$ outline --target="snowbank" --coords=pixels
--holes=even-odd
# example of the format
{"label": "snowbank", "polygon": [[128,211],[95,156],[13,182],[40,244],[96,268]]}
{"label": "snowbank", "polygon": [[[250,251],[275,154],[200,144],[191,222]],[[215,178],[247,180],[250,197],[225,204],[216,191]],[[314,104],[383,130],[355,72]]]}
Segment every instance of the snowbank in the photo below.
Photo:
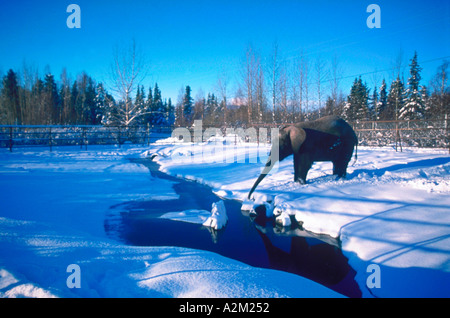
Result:
{"label": "snowbank", "polygon": [[213,203],[211,214],[211,215],[202,225],[210,227],[215,230],[219,230],[223,228],[226,224],[228,220],[225,207],[223,203],[223,201],[218,201],[220,202]]}
{"label": "snowbank", "polygon": [[198,224],[202,224],[204,226],[209,227],[215,230],[219,230],[226,226],[228,219],[225,207],[222,200],[218,202],[213,203],[211,211],[191,209],[178,212],[171,212],[165,213],[160,217],[165,219],[169,219],[173,220]]}

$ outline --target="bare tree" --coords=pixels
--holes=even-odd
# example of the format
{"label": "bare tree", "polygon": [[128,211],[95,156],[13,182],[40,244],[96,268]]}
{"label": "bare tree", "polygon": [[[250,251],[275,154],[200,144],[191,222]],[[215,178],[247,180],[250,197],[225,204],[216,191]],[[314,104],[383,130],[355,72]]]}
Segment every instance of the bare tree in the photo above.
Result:
{"label": "bare tree", "polygon": [[113,55],[113,62],[111,66],[111,72],[112,88],[116,93],[120,99],[117,111],[118,117],[117,119],[120,124],[128,126],[137,118],[147,113],[145,109],[139,105],[135,105],[132,100],[133,92],[146,76],[146,69],[143,55],[140,50],[137,49],[135,40],[127,47],[121,47],[117,46],[114,50]]}
{"label": "bare tree", "polygon": [[319,116],[320,117],[322,105],[323,95],[323,83],[326,79],[327,77],[327,73],[325,69],[326,64],[324,60],[319,56],[318,56],[316,60],[315,67],[316,77],[317,99],[317,108]]}
{"label": "bare tree", "polygon": [[60,76],[61,78],[61,87],[60,91],[61,105],[62,110],[61,108],[60,118],[59,122],[62,123],[66,124],[69,122],[69,118],[71,110],[71,101],[72,101],[70,89],[71,87],[71,83],[69,77],[68,77],[66,68],[63,68],[63,69]]}
{"label": "bare tree", "polygon": [[273,121],[276,121],[277,106],[278,98],[278,93],[279,75],[280,69],[278,51],[278,44],[275,42],[273,46],[272,54],[270,58],[270,62],[268,67],[270,82],[270,87],[272,106],[272,111]]}
{"label": "bare tree", "polygon": [[391,80],[393,81],[396,79],[401,79],[403,82],[404,76],[404,70],[407,65],[408,64],[404,62],[404,54],[402,49],[400,49],[396,57],[392,62],[392,68]]}
{"label": "bare tree", "polygon": [[260,57],[250,45],[247,48],[243,65],[242,71],[243,87],[240,87],[246,97],[247,113],[247,122],[251,124],[254,118],[259,121],[262,113],[261,113],[263,105],[264,93],[263,87],[264,85],[264,78],[262,70],[262,66]]}
{"label": "bare tree", "polygon": [[193,119],[196,120],[204,120],[205,104],[205,94],[201,88],[197,91],[197,92],[194,103],[194,114]]}
{"label": "bare tree", "polygon": [[227,102],[228,92],[227,90],[229,82],[229,78],[227,74],[223,69],[222,71],[218,76],[216,87],[216,88],[221,99],[221,103],[223,104],[223,122],[226,126],[228,120],[227,115],[228,109],[227,111],[227,106],[228,100]]}
{"label": "bare tree", "polygon": [[434,76],[430,82],[430,84],[433,90],[432,99],[432,103],[433,105],[432,110],[433,114],[430,114],[435,117],[448,115],[450,108],[449,97],[450,95],[448,83],[449,77],[449,73],[448,68],[450,64],[449,60],[444,60],[441,65],[437,68],[437,72]]}
{"label": "bare tree", "polygon": [[254,91],[255,71],[256,59],[255,54],[253,49],[250,44],[247,49],[245,57],[244,76],[244,87],[246,96],[247,108],[247,119],[248,123],[252,123],[252,110],[254,102],[253,101]]}
{"label": "bare tree", "polygon": [[[309,79],[308,75],[309,69],[309,63],[307,59],[302,55],[301,58],[301,87],[302,87],[301,91],[302,93],[301,102],[304,102],[305,110],[304,120],[305,118],[306,120],[309,116]],[[303,111],[303,106],[302,109]]]}
{"label": "bare tree", "polygon": [[341,104],[343,103],[342,93],[339,88],[340,83],[341,79],[341,75],[343,71],[341,64],[338,59],[337,55],[334,55],[331,64],[331,78],[330,82],[331,88],[330,86],[332,104],[332,108],[329,112],[329,114],[336,114],[340,113]]}
{"label": "bare tree", "polygon": [[261,61],[259,57],[257,59],[257,63],[256,68],[257,66],[255,88],[256,110],[256,118],[258,122],[262,122],[263,120],[263,115],[265,108],[266,101],[265,88],[264,73]]}
{"label": "bare tree", "polygon": [[287,123],[288,119],[288,98],[289,84],[286,66],[286,62],[282,63],[280,67],[278,88],[279,94],[278,92],[279,99],[278,103],[280,106],[281,114],[281,118],[280,118],[282,123]]}

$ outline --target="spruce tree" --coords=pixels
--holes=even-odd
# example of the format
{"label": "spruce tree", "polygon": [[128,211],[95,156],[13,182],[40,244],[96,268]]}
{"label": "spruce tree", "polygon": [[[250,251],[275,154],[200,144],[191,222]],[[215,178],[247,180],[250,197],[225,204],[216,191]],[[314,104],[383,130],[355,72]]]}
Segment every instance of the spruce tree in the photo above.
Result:
{"label": "spruce tree", "polygon": [[96,95],[94,101],[96,109],[98,109],[98,116],[96,120],[100,123],[105,124],[110,120],[109,115],[110,117],[111,111],[109,108],[110,106],[106,101],[106,93],[102,83],[98,83],[96,90]]}
{"label": "spruce tree", "polygon": [[71,108],[69,117],[72,124],[78,124],[80,123],[78,113],[79,115],[79,109],[81,109],[81,96],[78,88],[78,84],[76,80],[72,85],[71,94]]}
{"label": "spruce tree", "polygon": [[87,76],[87,85],[85,90],[84,111],[85,115],[84,116],[84,124],[91,125],[95,125],[100,123],[101,122],[97,119],[100,119],[100,113],[99,109],[96,108],[95,101],[96,92],[95,88],[96,86],[94,81],[91,77]]}
{"label": "spruce tree", "polygon": [[423,118],[424,114],[424,106],[419,86],[420,84],[421,77],[420,73],[421,69],[418,64],[417,59],[417,53],[416,51],[412,60],[411,59],[410,70],[410,77],[408,80],[408,87],[405,94],[405,102],[403,106],[399,111],[399,119],[410,120],[415,120]]}
{"label": "spruce tree", "polygon": [[52,123],[57,123],[59,120],[60,111],[58,105],[59,101],[59,97],[56,83],[52,74],[48,73],[44,79],[44,111],[49,115],[47,119],[47,124]]}
{"label": "spruce tree", "polygon": [[219,109],[217,99],[214,94],[208,93],[208,94],[205,105],[204,118],[207,125],[212,125],[217,124],[217,122],[219,118]]}
{"label": "spruce tree", "polygon": [[29,121],[27,122],[30,124],[41,124],[43,123],[42,119],[45,114],[43,110],[43,97],[42,99],[44,88],[44,84],[42,80],[37,78],[33,85],[31,89],[31,93],[30,102],[32,106],[30,108],[30,114],[28,114]]}
{"label": "spruce tree", "polygon": [[356,114],[356,119],[364,121],[369,119],[369,105],[368,105],[370,89],[369,90],[366,83],[362,83],[361,76],[359,79],[359,92],[358,96],[359,98],[359,102]]}
{"label": "spruce tree", "polygon": [[189,85],[185,87],[185,93],[183,98],[182,107],[183,116],[185,125],[191,125],[192,117],[193,103],[193,99],[191,96],[191,89]]}
{"label": "spruce tree", "polygon": [[150,107],[152,121],[151,119],[152,126],[153,125],[163,125],[165,121],[165,109],[164,104],[162,98],[161,92],[159,88],[157,83],[155,83],[155,85],[153,95],[153,102],[151,108]]}
{"label": "spruce tree", "polygon": [[386,120],[385,114],[387,106],[387,91],[385,79],[383,79],[380,89],[379,97],[375,110],[375,119],[378,120]]}
{"label": "spruce tree", "polygon": [[5,123],[10,124],[22,124],[22,117],[19,100],[19,88],[16,74],[11,68],[5,77],[4,76],[1,94],[2,98],[2,112],[5,112]]}
{"label": "spruce tree", "polygon": [[153,106],[153,90],[151,86],[150,86],[148,90],[147,100],[145,103],[145,107],[147,111],[147,114],[144,115],[144,124],[148,124],[153,125],[153,116],[152,112]]}
{"label": "spruce tree", "polygon": [[376,120],[377,116],[376,117],[376,112],[377,106],[379,102],[379,96],[378,91],[376,86],[375,86],[372,94],[370,99],[369,108],[369,119],[371,119]]}
{"label": "spruce tree", "polygon": [[[146,111],[146,106],[145,97],[144,86],[138,85],[137,90],[136,96],[135,98],[134,107],[138,109],[142,109]],[[135,123],[138,124],[143,124],[145,119],[144,116],[140,116],[135,119]]]}
{"label": "spruce tree", "polygon": [[423,103],[424,115],[427,119],[428,118],[430,113],[431,107],[431,102],[427,87],[424,85],[422,85],[421,88],[421,96]]}
{"label": "spruce tree", "polygon": [[347,102],[344,107],[344,118],[351,121],[358,120],[368,120],[368,103],[369,91],[366,84],[363,84],[360,76],[359,79],[355,79],[351,89],[350,95],[348,97]]}
{"label": "spruce tree", "polygon": [[175,121],[175,109],[172,103],[171,98],[168,99],[167,108],[167,125],[171,126],[174,125]]}
{"label": "spruce tree", "polygon": [[393,81],[387,99],[387,104],[386,117],[391,120],[395,120],[399,119],[399,110],[403,107],[405,99],[405,95],[403,83],[398,76],[397,79]]}

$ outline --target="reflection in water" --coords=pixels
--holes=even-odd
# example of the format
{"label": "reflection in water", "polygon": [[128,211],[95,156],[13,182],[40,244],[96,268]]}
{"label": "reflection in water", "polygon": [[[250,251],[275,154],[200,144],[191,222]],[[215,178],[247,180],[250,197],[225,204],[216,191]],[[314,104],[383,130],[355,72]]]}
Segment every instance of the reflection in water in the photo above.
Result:
{"label": "reflection in water", "polygon": [[208,187],[191,181],[177,179],[160,172],[156,163],[146,160],[140,160],[139,163],[147,165],[154,177],[176,181],[174,188],[180,198],[175,200],[132,202],[127,202],[111,207],[105,222],[105,231],[111,236],[127,244],[139,246],[176,246],[211,251],[256,267],[271,268],[297,274],[317,282],[350,297],[360,297],[361,293],[354,279],[355,274],[339,247],[339,242],[327,236],[317,236],[302,230],[298,227],[284,228],[277,227],[272,220],[264,217],[250,217],[245,211],[241,211],[241,203],[230,199],[224,201],[228,216],[228,223],[224,229],[216,231],[202,225],[159,218],[164,213],[194,209],[211,210],[212,203],[220,200]]}

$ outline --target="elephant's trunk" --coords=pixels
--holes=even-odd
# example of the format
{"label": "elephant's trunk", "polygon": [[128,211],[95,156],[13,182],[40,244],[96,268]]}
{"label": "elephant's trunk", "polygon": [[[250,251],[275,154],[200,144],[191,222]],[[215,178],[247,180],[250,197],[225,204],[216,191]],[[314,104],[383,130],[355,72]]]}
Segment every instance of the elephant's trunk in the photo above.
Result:
{"label": "elephant's trunk", "polygon": [[259,184],[271,170],[273,165],[272,166],[272,161],[270,157],[269,158],[262,172],[257,179],[251,189],[248,195],[248,198],[250,201],[251,197],[251,196],[254,191]]}

